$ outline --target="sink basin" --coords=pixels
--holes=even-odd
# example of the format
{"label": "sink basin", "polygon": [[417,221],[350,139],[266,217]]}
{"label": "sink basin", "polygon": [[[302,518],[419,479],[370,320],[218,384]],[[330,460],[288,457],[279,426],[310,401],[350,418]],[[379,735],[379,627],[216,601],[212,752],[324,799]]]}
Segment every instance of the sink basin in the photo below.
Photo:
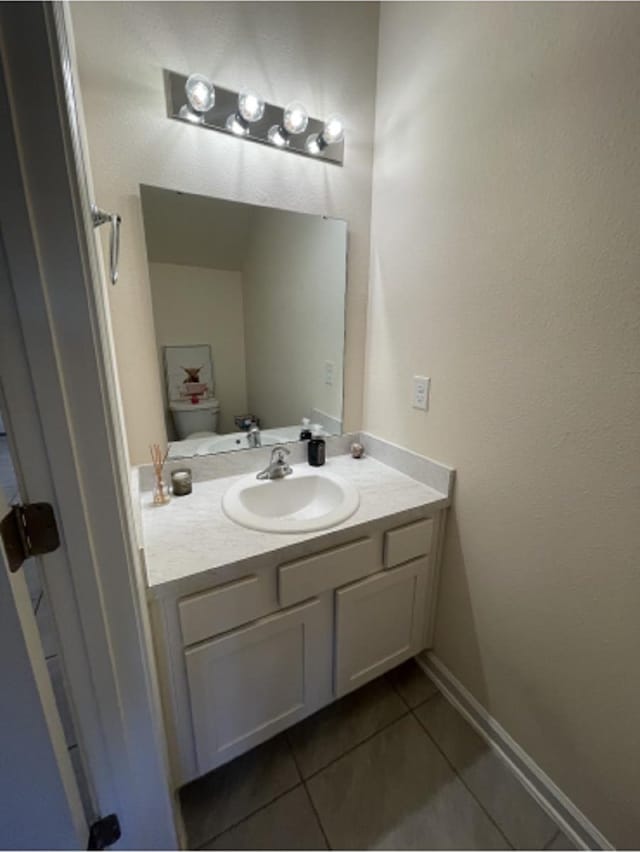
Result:
{"label": "sink basin", "polygon": [[312,471],[305,467],[299,468],[294,467],[294,473],[280,480],[257,480],[254,474],[244,477],[231,486],[224,494],[222,502],[223,510],[230,519],[243,526],[255,530],[277,533],[300,533],[325,529],[343,522],[357,510],[360,500],[359,492],[352,483],[328,471]]}

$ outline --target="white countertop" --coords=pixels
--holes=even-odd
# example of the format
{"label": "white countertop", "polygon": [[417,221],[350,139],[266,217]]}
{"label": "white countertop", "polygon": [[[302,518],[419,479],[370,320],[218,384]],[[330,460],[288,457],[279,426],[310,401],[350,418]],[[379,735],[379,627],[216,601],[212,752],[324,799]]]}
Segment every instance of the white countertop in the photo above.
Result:
{"label": "white countertop", "polygon": [[360,505],[357,511],[343,523],[321,531],[298,534],[283,534],[260,532],[241,527],[227,517],[222,508],[222,496],[228,487],[247,474],[195,482],[193,494],[183,497],[175,497],[165,506],[153,506],[151,492],[141,492],[140,498],[141,543],[144,549],[148,586],[150,590],[226,565],[274,551],[409,510],[424,507],[439,509],[449,505],[449,497],[370,457],[355,460],[348,454],[327,459],[325,468],[351,481],[360,491]]}

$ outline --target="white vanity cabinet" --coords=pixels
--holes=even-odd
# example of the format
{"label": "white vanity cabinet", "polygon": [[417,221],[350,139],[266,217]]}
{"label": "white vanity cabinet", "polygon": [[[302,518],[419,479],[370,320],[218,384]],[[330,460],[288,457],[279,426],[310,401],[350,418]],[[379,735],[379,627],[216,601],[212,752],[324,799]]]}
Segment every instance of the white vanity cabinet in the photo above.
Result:
{"label": "white vanity cabinet", "polygon": [[174,783],[178,786],[217,767],[416,654],[429,645],[437,575],[437,554],[443,515],[442,511],[426,516],[426,510],[404,518],[389,518],[353,531],[353,535],[322,536],[291,548],[290,559],[286,550],[225,568],[205,587],[206,580],[195,578],[188,593],[151,600],[151,612]]}

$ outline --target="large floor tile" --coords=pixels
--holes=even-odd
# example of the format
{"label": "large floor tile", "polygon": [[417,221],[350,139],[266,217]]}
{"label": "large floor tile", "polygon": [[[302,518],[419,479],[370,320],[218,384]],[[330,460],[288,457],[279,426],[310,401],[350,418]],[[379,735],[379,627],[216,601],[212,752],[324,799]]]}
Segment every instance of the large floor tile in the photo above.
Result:
{"label": "large floor tile", "polygon": [[438,693],[436,686],[412,658],[389,672],[387,677],[410,708],[414,708]]}
{"label": "large floor tile", "polygon": [[256,850],[323,850],[327,848],[326,843],[306,790],[300,785],[204,846],[205,849]]}
{"label": "large floor tile", "polygon": [[198,847],[249,815],[299,783],[300,779],[294,760],[284,735],[280,735],[184,787],[180,792],[182,812],[190,848]]}
{"label": "large floor tile", "polygon": [[389,726],[319,773],[306,783],[332,849],[503,849],[509,847],[504,838],[464,786],[414,717],[409,714]]}
{"label": "large floor tile", "polygon": [[394,690],[384,678],[380,678],[348,695],[342,699],[299,723],[288,731],[289,740],[302,775],[307,778],[385,726],[406,713],[407,709]]}
{"label": "large floor tile", "polygon": [[547,850],[557,850],[561,852],[568,850],[574,850],[578,848],[562,831],[558,831],[553,839],[545,848]]}
{"label": "large floor tile", "polygon": [[464,781],[514,846],[519,849],[542,849],[553,837],[557,830],[557,826],[523,787],[507,766],[451,705],[441,695],[415,709],[416,715],[456,769]]}

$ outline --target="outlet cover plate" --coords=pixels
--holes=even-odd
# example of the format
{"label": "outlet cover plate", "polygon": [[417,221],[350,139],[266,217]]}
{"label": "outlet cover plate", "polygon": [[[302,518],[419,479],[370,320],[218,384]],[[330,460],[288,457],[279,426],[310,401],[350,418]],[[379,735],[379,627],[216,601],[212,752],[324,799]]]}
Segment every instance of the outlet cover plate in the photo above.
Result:
{"label": "outlet cover plate", "polygon": [[429,406],[430,378],[422,376],[413,376],[412,405],[415,409],[427,411]]}

